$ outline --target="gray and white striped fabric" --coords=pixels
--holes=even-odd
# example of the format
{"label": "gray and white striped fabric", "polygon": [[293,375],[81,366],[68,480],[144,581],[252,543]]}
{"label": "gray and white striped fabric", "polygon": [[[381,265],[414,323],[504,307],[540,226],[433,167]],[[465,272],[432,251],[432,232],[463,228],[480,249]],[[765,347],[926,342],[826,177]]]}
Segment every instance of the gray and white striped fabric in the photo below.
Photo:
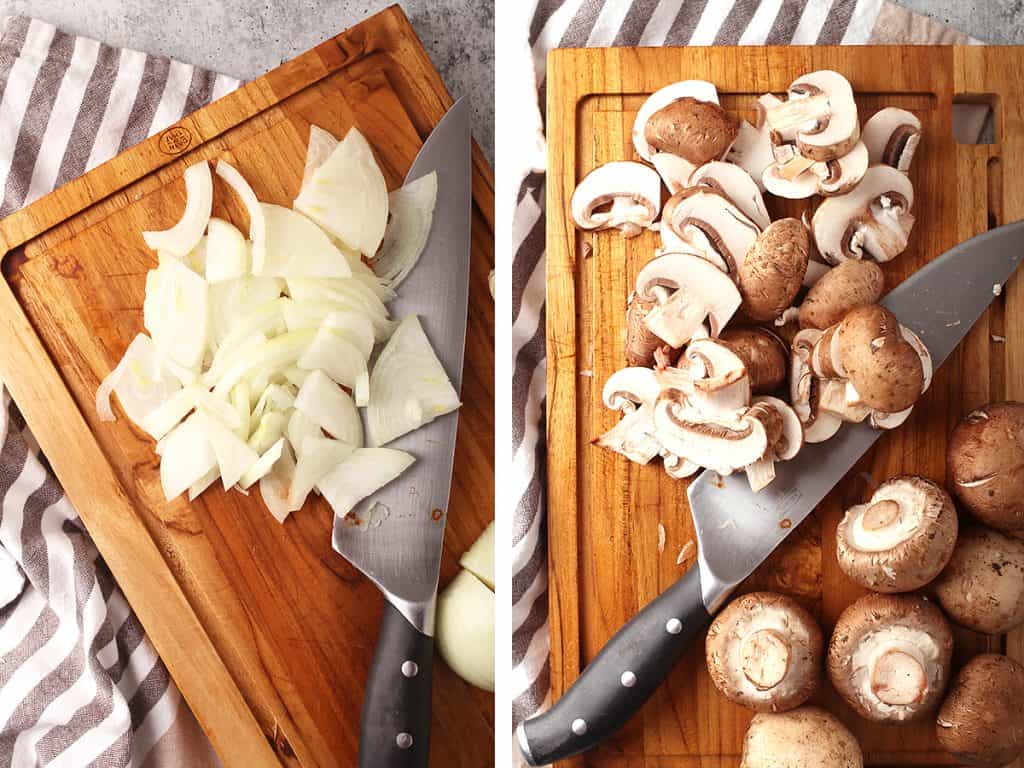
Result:
{"label": "gray and white striped fabric", "polygon": [[[545,63],[551,48],[620,46],[917,43],[969,43],[966,35],[882,0],[535,0],[522,31],[522,78],[533,78],[540,105],[545,103]],[[544,145],[540,135],[521,138],[523,151],[508,160],[521,163],[517,178],[521,179],[512,222],[512,244],[513,466],[511,475],[513,490],[512,620],[513,634],[513,727],[546,705],[549,692],[549,655],[545,496],[545,359],[544,160],[529,148]]]}
{"label": "gray and white striped fabric", "polygon": [[[0,766],[102,767],[199,768],[220,765],[127,603],[17,411],[4,392],[0,418]],[[240,85],[237,80],[162,57],[114,47],[65,33],[46,22],[10,16],[0,38],[0,218],[7,215]]]}

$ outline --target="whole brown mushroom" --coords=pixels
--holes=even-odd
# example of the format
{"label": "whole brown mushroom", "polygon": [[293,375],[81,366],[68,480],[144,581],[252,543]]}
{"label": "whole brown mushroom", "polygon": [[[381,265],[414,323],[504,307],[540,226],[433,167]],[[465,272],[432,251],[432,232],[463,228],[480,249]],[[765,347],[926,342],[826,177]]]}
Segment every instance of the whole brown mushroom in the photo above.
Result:
{"label": "whole brown mushroom", "polygon": [[855,308],[845,316],[839,327],[839,351],[846,376],[859,394],[864,404],[873,410],[885,413],[901,412],[914,404],[924,391],[925,373],[921,358],[913,345],[906,340],[896,317],[887,309],[878,305]]}
{"label": "whole brown mushroom", "polygon": [[743,301],[742,308],[747,317],[758,322],[773,321],[789,308],[801,287],[808,263],[809,241],[807,230],[799,220],[790,218],[773,221],[769,227],[760,233],[738,268],[738,282]]}
{"label": "whole brown mushroom", "polygon": [[861,749],[855,737],[845,725],[830,713],[817,707],[806,706],[784,713],[760,713],[753,718],[744,740],[740,768],[863,768],[864,763]]}
{"label": "whole brown mushroom", "polygon": [[788,596],[767,592],[754,592],[733,600],[716,618],[709,629],[706,642],[706,660],[711,679],[721,694],[731,701],[760,712],[790,710],[806,702],[816,690],[820,675],[822,656],[822,634],[813,617],[798,603]]}
{"label": "whole brown mushroom", "polygon": [[973,658],[959,673],[942,705],[936,720],[937,737],[942,747],[953,755],[960,764],[982,768],[1002,768],[1024,754],[1024,666],[1004,655],[983,654]]}
{"label": "whole brown mushroom", "polygon": [[841,321],[848,312],[859,307],[875,304],[881,297],[884,285],[884,276],[880,267],[874,262],[863,260],[848,260],[828,271],[811,287],[800,307],[799,314],[800,327],[823,330]]}
{"label": "whole brown mushroom", "polygon": [[972,526],[962,531],[951,560],[934,585],[936,597],[950,618],[957,623],[980,632],[995,635],[1003,634],[1024,624],[1024,542],[1009,537],[999,532],[980,526]]}
{"label": "whole brown mushroom", "polygon": [[679,99],[656,111],[647,122],[643,132],[646,142],[658,152],[665,152],[682,158],[696,166],[722,158],[734,142],[739,132],[739,120],[715,103],[701,100],[687,96]]}
{"label": "whole brown mushroom", "polygon": [[752,394],[765,394],[776,391],[786,380],[788,350],[782,339],[768,329],[757,327],[727,327],[720,335],[719,339],[732,349],[743,362],[750,378]]}
{"label": "whole brown mushroom", "polygon": [[916,595],[889,595],[870,593],[848,607],[840,616],[829,644],[827,655],[828,674],[836,690],[862,717],[874,721],[899,723],[916,719],[937,708],[949,676],[953,644],[952,630],[941,611],[924,597]]}
{"label": "whole brown mushroom", "polygon": [[1024,538],[1024,404],[1010,401],[988,404],[966,416],[953,431],[947,447],[947,461],[950,471],[952,492],[971,514],[985,524],[1019,538]]}

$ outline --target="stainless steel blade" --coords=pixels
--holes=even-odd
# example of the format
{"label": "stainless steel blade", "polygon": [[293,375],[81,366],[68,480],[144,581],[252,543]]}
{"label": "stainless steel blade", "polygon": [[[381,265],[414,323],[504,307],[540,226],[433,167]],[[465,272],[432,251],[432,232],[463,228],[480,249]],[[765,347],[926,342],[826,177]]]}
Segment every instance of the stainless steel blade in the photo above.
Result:
{"label": "stainless steel blade", "polygon": [[[350,518],[334,518],[333,547],[380,587],[390,601],[421,631],[432,635],[433,611],[450,489],[458,412],[444,416],[388,445],[415,455],[416,463],[398,479],[362,502]],[[434,171],[438,176],[438,195],[430,236],[419,262],[399,288],[399,296],[389,305],[393,318],[400,319],[415,312],[457,391],[461,386],[468,303],[468,284],[470,265],[471,187],[472,177],[469,103],[460,98],[439,122],[418,154],[406,178],[406,183]]]}
{"label": "stainless steel blade", "polygon": [[[754,494],[742,472],[724,478],[706,471],[687,489],[698,539],[704,605],[713,613],[736,585],[749,576],[844,476],[882,434],[865,423],[845,425],[832,440],[809,447],[792,460],[776,465],[777,477],[766,489]],[[946,359],[992,301],[1024,255],[1024,221],[995,229],[960,244],[928,264],[890,292],[881,302],[926,343],[936,368]]]}

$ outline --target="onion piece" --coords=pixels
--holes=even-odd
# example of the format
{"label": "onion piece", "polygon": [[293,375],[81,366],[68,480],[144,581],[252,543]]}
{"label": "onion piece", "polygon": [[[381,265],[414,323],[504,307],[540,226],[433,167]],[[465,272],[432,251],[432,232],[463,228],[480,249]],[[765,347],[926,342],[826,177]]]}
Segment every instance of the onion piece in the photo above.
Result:
{"label": "onion piece", "polygon": [[249,239],[252,243],[251,266],[253,274],[259,275],[262,269],[266,250],[266,226],[262,210],[259,201],[251,187],[241,174],[233,166],[222,160],[217,162],[216,172],[234,191],[239,197],[247,210],[250,219],[249,228]]}
{"label": "onion piece", "polygon": [[383,445],[432,421],[436,418],[457,409],[460,405],[459,397],[432,348],[416,315],[408,315],[401,323],[379,356],[370,377],[367,422],[370,444],[376,446]]}
{"label": "onion piece", "polygon": [[403,451],[383,448],[361,448],[353,451],[349,458],[330,472],[317,483],[317,487],[328,502],[336,515],[343,517],[350,513],[359,501],[387,485],[404,472],[416,460],[413,456]]}
{"label": "onion piece", "polygon": [[236,280],[209,285],[210,331],[211,348],[218,349],[239,325],[251,320],[256,312],[281,298],[284,282],[278,278],[266,277],[244,277]]}
{"label": "onion piece", "polygon": [[431,229],[438,188],[436,172],[432,172],[392,192],[389,197],[390,217],[379,253],[370,260],[371,267],[382,283],[392,289],[396,288],[411,271],[417,262],[427,242]]}
{"label": "onion piece", "polygon": [[186,257],[196,246],[207,227],[212,212],[213,190],[212,179],[208,163],[204,161],[188,166],[184,172],[187,199],[184,212],[180,220],[168,230],[143,232],[143,237],[147,245],[155,251],[164,251],[180,258]]}
{"label": "onion piece", "polygon": [[301,459],[302,447],[307,439],[313,437],[321,439],[324,435],[319,426],[309,416],[297,409],[291,413],[286,430],[286,437],[296,453]]}
{"label": "onion piece", "polygon": [[145,417],[139,425],[143,429],[158,441],[176,426],[194,409],[200,408],[226,423],[233,429],[237,430],[240,425],[239,415],[231,404],[215,396],[202,387],[192,385],[181,389]]}
{"label": "onion piece", "polygon": [[312,178],[313,174],[327,159],[337,146],[339,142],[332,134],[316,125],[311,125],[305,165],[300,191],[305,190]]}
{"label": "onion piece", "polygon": [[283,412],[273,412],[264,414],[260,419],[259,423],[248,440],[248,445],[259,454],[265,453],[276,442],[284,435],[289,421],[288,416]]}
{"label": "onion piece", "polygon": [[[356,406],[351,396],[333,381],[321,370],[314,370],[309,374],[294,401],[296,410],[301,412],[331,436],[355,448],[362,447],[363,443],[362,423]],[[303,452],[299,450],[301,462]]]}
{"label": "onion piece", "polygon": [[132,340],[118,364],[102,381],[96,392],[96,406],[100,419],[104,421],[115,421],[115,416],[110,404],[110,393],[116,393],[122,408],[132,422],[139,425],[147,415],[157,408],[180,388],[180,384],[163,366],[155,345],[149,337],[140,333]]}
{"label": "onion piece", "polygon": [[259,454],[220,420],[200,411],[201,425],[214,452],[224,488],[228,489],[240,480],[243,476],[259,459]]}
{"label": "onion piece", "polygon": [[251,431],[252,418],[251,409],[251,392],[248,382],[243,380],[236,385],[231,391],[230,400],[236,412],[238,420],[238,426],[235,432],[243,439],[248,439]]}
{"label": "onion piece", "polygon": [[295,459],[289,446],[286,442],[282,447],[281,455],[272,470],[260,479],[260,493],[269,512],[279,522],[283,523],[289,514],[288,503],[288,493],[296,466]]}
{"label": "onion piece", "polygon": [[282,377],[289,383],[296,387],[297,389],[301,387],[310,372],[299,368],[296,366],[284,368],[281,372]]}
{"label": "onion piece", "polygon": [[[240,230],[231,223],[213,216],[209,221],[207,237],[205,241],[205,255],[204,272],[208,283],[216,283],[240,278],[247,275],[249,268],[249,245]],[[199,266],[194,263],[193,268]]]}
{"label": "onion piece", "polygon": [[[298,359],[297,364],[299,368],[309,370],[320,369],[338,383],[353,390],[358,378],[367,373],[367,361],[358,348],[351,342],[329,328],[322,327],[315,334],[313,340]],[[298,335],[309,331],[296,331]]]}
{"label": "onion piece", "polygon": [[287,279],[288,292],[293,301],[292,313],[317,313],[321,320],[332,311],[355,311],[367,315],[373,324],[375,341],[382,342],[389,338],[395,327],[383,302],[365,283],[352,279],[327,279],[313,280],[302,278]]}
{"label": "onion piece", "polygon": [[207,345],[208,329],[208,283],[179,260],[171,258],[162,260],[157,268],[148,273],[146,283],[146,295],[143,307],[144,323],[158,349],[170,361],[184,368],[190,369],[200,365]]}
{"label": "onion piece", "polygon": [[336,467],[348,459],[355,449],[353,445],[332,439],[311,437],[306,439],[296,466],[288,497],[288,506],[290,511],[296,511],[302,507],[306,499],[317,483]]}
{"label": "onion piece", "polygon": [[276,463],[282,457],[286,442],[282,436],[274,444],[255,461],[239,480],[239,486],[243,489],[247,489],[256,482],[272,471]]}
{"label": "onion piece", "polygon": [[304,354],[317,334],[309,330],[301,330],[282,334],[271,339],[253,351],[251,355],[234,363],[215,384],[214,393],[218,395],[224,395],[242,379],[257,370],[268,368],[278,368],[294,365]]}
{"label": "onion piece", "polygon": [[266,412],[285,412],[295,406],[295,392],[290,385],[269,384],[262,392],[252,412],[253,418],[261,418]]}
{"label": "onion piece", "polygon": [[193,501],[213,484],[220,476],[219,468],[216,466],[205,475],[190,486],[188,490],[188,498],[190,502]]}
{"label": "onion piece", "polygon": [[171,501],[205,476],[217,466],[217,458],[205,430],[203,417],[199,414],[194,414],[179,425],[162,440],[160,469],[162,489],[167,500]]}
{"label": "onion piece", "polygon": [[283,277],[306,277],[347,278],[353,275],[345,256],[318,225],[301,214],[291,209],[266,203],[261,203],[266,229],[266,242],[265,259],[259,272],[253,269],[254,274]]}

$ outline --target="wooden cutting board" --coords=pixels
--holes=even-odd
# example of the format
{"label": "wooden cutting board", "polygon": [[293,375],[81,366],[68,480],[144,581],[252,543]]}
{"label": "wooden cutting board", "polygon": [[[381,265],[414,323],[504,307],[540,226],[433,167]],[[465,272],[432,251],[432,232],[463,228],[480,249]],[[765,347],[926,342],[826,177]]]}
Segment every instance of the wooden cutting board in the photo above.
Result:
{"label": "wooden cutting board", "polygon": [[[199,160],[227,159],[244,174],[261,200],[288,205],[299,190],[310,123],[318,124],[339,136],[355,124],[373,145],[390,188],[399,187],[418,150],[452,101],[403,12],[396,5],[300,56],[0,223],[0,253],[5,253],[0,291],[0,373],[110,568],[226,766],[355,766],[361,696],[377,633],[383,599],[372,585],[331,549],[331,510],[319,499],[279,526],[257,498],[213,488],[195,502],[163,500],[153,444],[123,417],[113,424],[99,422],[94,405],[95,389],[141,327],[145,272],[156,265],[139,232],[171,226],[184,207],[183,168]],[[487,285],[493,262],[493,178],[486,161],[474,145],[472,272],[462,406],[441,582],[457,572],[457,559],[493,517],[493,305]],[[478,768],[493,760],[493,697],[464,683],[439,661],[435,672],[432,766]],[[218,178],[214,213],[247,227],[245,211]]]}
{"label": "wooden cutting board", "polygon": [[[616,233],[583,234],[572,228],[569,201],[577,182],[597,164],[636,157],[630,137],[635,114],[648,93],[681,79],[705,79],[717,84],[724,106],[752,120],[758,94],[783,91],[800,74],[827,68],[846,74],[857,92],[862,120],[883,106],[903,106],[921,117],[925,135],[912,167],[917,221],[907,251],[885,267],[887,286],[893,286],[951,246],[994,225],[1024,217],[1024,93],[1024,50],[1015,48],[885,47],[577,49],[552,51],[548,67],[547,383],[552,679],[556,698],[568,687],[617,628],[685,571],[696,552],[677,565],[678,554],[695,538],[683,482],[670,480],[658,465],[643,468],[589,444],[592,439],[614,424],[617,416],[600,405],[604,379],[624,365],[625,307],[638,270],[652,256],[657,240],[654,232],[626,242]],[[905,426],[882,439],[743,588],[777,590],[797,596],[831,630],[840,612],[863,592],[841,574],[835,560],[834,531],[844,508],[867,498],[869,484],[906,471],[943,480],[946,437],[960,416],[991,399],[1024,398],[1024,282],[1018,274],[943,368]],[[702,641],[687,654],[638,717],[606,745],[570,764],[622,768],[729,768],[737,766],[750,713],[719,698],[705,671]],[[931,721],[900,727],[873,725],[858,719],[827,685],[817,701],[839,715],[858,735],[870,766],[943,765],[953,762],[938,749]],[[996,108],[996,144],[957,145],[950,130],[954,102],[982,101]],[[982,650],[1002,651],[1024,661],[1024,631],[992,639],[957,629],[957,664]],[[800,215],[808,201],[780,201],[768,195],[772,216]],[[659,547],[659,525],[664,529],[664,550]]]}

